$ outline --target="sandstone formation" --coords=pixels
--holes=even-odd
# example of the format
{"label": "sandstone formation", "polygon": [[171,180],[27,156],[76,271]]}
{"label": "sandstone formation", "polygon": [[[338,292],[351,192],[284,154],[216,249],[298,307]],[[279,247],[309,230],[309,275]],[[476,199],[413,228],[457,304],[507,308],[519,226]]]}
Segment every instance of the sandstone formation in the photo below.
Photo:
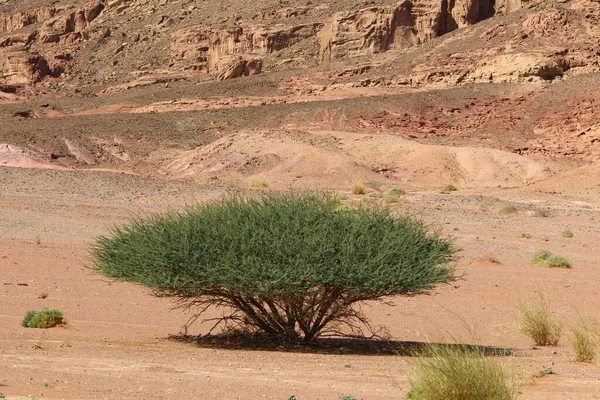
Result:
{"label": "sandstone formation", "polygon": [[423,43],[459,28],[479,22],[497,14],[496,6],[505,11],[512,11],[520,7],[520,0],[507,0],[496,3],[492,0],[462,0],[454,1],[424,0],[403,0],[399,5],[384,7],[372,7],[354,11],[344,11],[336,13],[321,33],[321,59],[326,62],[387,51],[394,48],[401,48]]}
{"label": "sandstone formation", "polygon": [[24,51],[9,52],[5,51],[0,53],[0,84],[20,85],[38,82],[51,73],[47,62],[42,56]]}
{"label": "sandstone formation", "polygon": [[41,43],[55,43],[61,40],[72,41],[79,39],[83,37],[83,31],[88,27],[89,23],[95,19],[105,7],[101,0],[94,0],[86,5],[81,9],[65,12],[58,16],[45,21],[40,30],[39,35],[39,39]]}
{"label": "sandstone formation", "polygon": [[0,49],[4,48],[0,53],[0,83],[8,85],[28,85],[38,83],[48,76],[54,77],[59,76],[67,69],[71,57],[68,53],[64,53],[41,47],[35,50],[31,49],[32,45],[37,43],[42,45],[50,43],[71,43],[79,39],[84,39],[88,37],[86,31],[90,23],[101,13],[105,6],[103,0],[93,0],[79,8],[74,9],[67,6],[51,8],[41,8],[25,11],[10,15],[0,15]]}
{"label": "sandstone formation", "polygon": [[62,11],[61,9],[44,7],[36,9],[23,11],[15,14],[7,15],[0,15],[0,33],[11,32],[33,24],[40,23],[53,17]]}
{"label": "sandstone formation", "polygon": [[[232,68],[231,61],[228,57],[234,55],[242,58],[253,73],[260,73],[260,57],[286,48],[315,35],[322,25],[317,23],[312,25],[286,26],[271,26],[257,25],[245,27],[239,26],[216,28],[201,26],[194,26],[177,31],[173,35],[171,49],[171,56],[174,61],[188,61],[188,69],[193,69],[208,73],[217,72],[223,72]],[[236,70],[247,68],[239,64],[232,69]],[[224,73],[231,77],[238,74]]]}

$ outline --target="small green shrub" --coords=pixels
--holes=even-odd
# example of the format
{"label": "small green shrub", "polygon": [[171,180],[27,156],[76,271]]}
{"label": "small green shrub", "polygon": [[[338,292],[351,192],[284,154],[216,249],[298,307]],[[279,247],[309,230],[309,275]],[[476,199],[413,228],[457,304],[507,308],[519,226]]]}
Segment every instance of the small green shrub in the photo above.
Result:
{"label": "small green shrub", "polygon": [[572,327],[571,332],[570,343],[575,355],[575,361],[580,362],[590,362],[595,358],[598,346],[598,334],[597,330],[592,329],[583,321]]}
{"label": "small green shrub", "polygon": [[38,298],[42,299],[46,299],[48,297],[48,293],[46,292],[42,292],[38,294]]}
{"label": "small green shrub", "polygon": [[407,193],[404,189],[400,188],[393,188],[389,190],[387,194],[391,196],[401,196],[406,194]]}
{"label": "small green shrub", "polygon": [[365,194],[365,187],[361,184],[355,184],[352,189],[352,193],[356,195],[361,195]]}
{"label": "small green shrub", "polygon": [[572,266],[570,262],[565,258],[561,256],[557,256],[546,250],[541,250],[533,254],[532,261],[533,263],[542,266],[550,268],[571,268]]}
{"label": "small green shrub", "polygon": [[543,296],[539,295],[524,301],[520,301],[518,309],[518,316],[519,330],[533,340],[536,346],[554,346],[558,344],[562,331],[562,323],[556,318],[552,314],[546,300]]}
{"label": "small green shrub", "polygon": [[53,309],[45,307],[38,311],[29,311],[25,316],[22,322],[22,326],[32,328],[49,328],[63,323],[63,315],[61,311],[57,309]]}
{"label": "small green shrub", "polygon": [[419,355],[416,375],[407,398],[413,400],[510,400],[516,398],[516,387],[514,379],[505,369],[499,361],[485,356],[483,349],[460,346],[456,347],[442,346],[430,346],[423,354]]}
{"label": "small green shrub", "polygon": [[355,397],[350,395],[344,395],[339,397],[339,400],[360,400]]}
{"label": "small green shrub", "polygon": [[459,190],[452,184],[446,184],[441,190],[442,193],[448,193],[453,192]]}
{"label": "small green shrub", "polygon": [[500,205],[498,212],[502,214],[513,214],[518,212],[519,211],[517,207],[513,204],[509,202],[506,202]]}
{"label": "small green shrub", "polygon": [[574,235],[572,231],[568,229],[566,229],[562,231],[561,235],[565,238],[572,238]]}

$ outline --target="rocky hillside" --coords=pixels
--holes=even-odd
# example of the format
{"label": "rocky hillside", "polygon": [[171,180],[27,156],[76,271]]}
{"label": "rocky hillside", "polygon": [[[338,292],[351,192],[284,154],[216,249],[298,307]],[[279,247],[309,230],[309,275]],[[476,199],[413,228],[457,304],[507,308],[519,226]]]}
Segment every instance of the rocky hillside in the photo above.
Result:
{"label": "rocky hillside", "polygon": [[[348,182],[362,173],[426,186],[431,173],[468,184],[528,184],[598,160],[600,153],[600,79],[600,3],[586,0],[369,0],[302,1],[298,0],[104,0],[82,1],[0,0],[0,120],[9,121],[0,128],[0,152],[7,166],[25,158],[57,168],[114,168],[155,175],[206,181],[270,176],[269,180],[316,176],[317,170],[346,171]],[[383,149],[379,152],[354,147],[342,137],[322,133],[336,130],[363,135],[352,139]],[[415,142],[427,146],[496,149],[485,154],[468,150],[450,151],[414,146]],[[299,148],[313,164],[297,169]],[[371,134],[389,135],[413,143],[371,138]],[[492,168],[483,175],[475,173],[482,168],[468,154]],[[416,163],[415,153],[438,164]],[[414,153],[412,158],[402,158],[405,151]]]}
{"label": "rocky hillside", "polygon": [[[222,80],[275,71],[309,67],[316,70],[336,70],[338,78],[362,73],[383,67],[391,72],[367,83],[351,81],[354,85],[416,86],[435,83],[450,84],[493,81],[548,80],[562,76],[568,71],[589,72],[598,70],[595,31],[598,21],[598,3],[586,2],[579,4],[547,2],[530,3],[519,0],[460,0],[451,2],[440,0],[371,1],[368,5],[363,2],[338,0],[331,2],[270,1],[130,0],[56,1],[50,6],[31,1],[5,0],[0,9],[0,81],[6,94],[24,90],[43,83],[44,90],[96,88],[107,91],[123,90],[135,86],[190,77]],[[425,44],[438,37],[492,17],[497,20],[481,29],[463,32],[444,44],[444,51],[417,51]],[[336,69],[340,63],[354,66],[367,60],[367,64],[348,71]],[[518,22],[500,16],[520,10]],[[326,76],[325,85],[340,81]],[[306,88],[303,82],[290,87],[294,89]],[[389,57],[370,57],[380,53],[389,53]]]}

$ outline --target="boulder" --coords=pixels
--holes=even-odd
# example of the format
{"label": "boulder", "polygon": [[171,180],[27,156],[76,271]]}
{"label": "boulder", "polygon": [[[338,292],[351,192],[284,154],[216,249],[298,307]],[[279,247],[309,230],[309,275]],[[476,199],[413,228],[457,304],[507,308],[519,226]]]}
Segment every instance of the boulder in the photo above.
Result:
{"label": "boulder", "polygon": [[15,85],[21,85],[37,83],[50,74],[50,70],[46,61],[42,56],[24,51],[0,51],[0,84]]}
{"label": "boulder", "polygon": [[222,71],[217,78],[219,80],[224,80],[253,75],[261,73],[262,67],[262,60],[258,59],[252,59],[248,60],[241,57],[234,57],[227,60],[223,60]]}

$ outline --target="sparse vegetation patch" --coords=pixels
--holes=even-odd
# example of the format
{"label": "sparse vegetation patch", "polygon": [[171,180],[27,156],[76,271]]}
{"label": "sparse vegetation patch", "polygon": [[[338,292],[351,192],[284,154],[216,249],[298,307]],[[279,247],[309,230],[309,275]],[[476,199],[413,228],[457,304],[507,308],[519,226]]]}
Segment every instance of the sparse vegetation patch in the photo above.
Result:
{"label": "sparse vegetation patch", "polygon": [[571,268],[572,266],[570,262],[565,258],[561,256],[557,256],[546,250],[541,250],[533,254],[532,261],[533,263],[542,266],[550,268]]}
{"label": "sparse vegetation patch", "polygon": [[566,229],[562,231],[561,235],[565,238],[571,238],[575,235],[573,233],[570,229]]}
{"label": "sparse vegetation patch", "polygon": [[441,193],[449,193],[459,190],[452,184],[447,184],[441,189]]}
{"label": "sparse vegetation patch", "polygon": [[499,208],[499,213],[504,214],[513,214],[518,212],[519,211],[517,207],[512,203],[508,202],[504,202]]}

